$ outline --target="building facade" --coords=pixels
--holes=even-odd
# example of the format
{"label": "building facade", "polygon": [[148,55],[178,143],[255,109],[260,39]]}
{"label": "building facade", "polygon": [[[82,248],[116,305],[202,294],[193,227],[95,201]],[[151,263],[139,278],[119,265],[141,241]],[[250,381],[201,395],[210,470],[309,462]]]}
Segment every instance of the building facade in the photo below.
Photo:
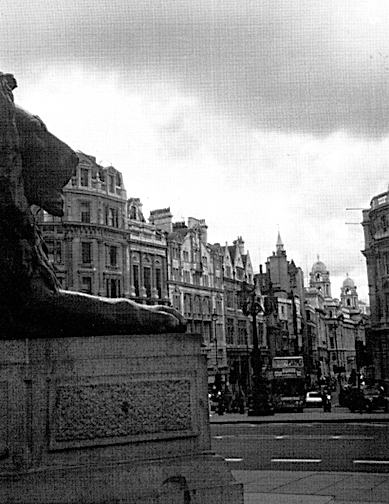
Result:
{"label": "building facade", "polygon": [[228,370],[225,331],[223,273],[223,251],[219,246],[208,244],[207,226],[205,220],[189,217],[188,222],[173,222],[173,216],[168,208],[151,211],[149,219],[150,223],[166,233],[168,250],[168,292],[173,306],[186,317],[188,325],[188,332],[202,334],[203,338],[204,352],[207,356],[209,381],[210,386],[220,379],[223,384],[228,384]]}
{"label": "building facade", "polygon": [[358,371],[361,365],[357,360],[357,347],[362,353],[365,345],[365,334],[369,321],[368,316],[364,314],[360,307],[356,286],[353,280],[347,276],[342,285],[339,299],[332,297],[330,274],[325,264],[318,259],[313,265],[310,274],[309,288],[307,290],[306,296],[310,303],[315,306],[316,315],[317,349],[318,364],[317,362],[318,377],[335,377],[340,381],[346,381],[350,376],[353,370]]}
{"label": "building facade", "polygon": [[279,232],[275,250],[265,263],[265,271],[260,265],[260,273],[256,275],[257,282],[263,295],[276,299],[275,309],[265,319],[263,344],[269,349],[270,357],[293,355],[302,355],[307,336],[304,305],[305,301],[304,292],[303,274],[301,268],[296,267],[293,261],[288,261],[286,252]]}
{"label": "building facade", "polygon": [[373,197],[370,204],[370,208],[363,211],[364,248],[363,253],[366,259],[369,293],[371,328],[368,334],[368,338],[366,343],[371,355],[372,373],[377,380],[389,380],[389,191]]}
{"label": "building facade", "polygon": [[141,210],[142,206],[139,200],[135,198],[127,199],[121,173],[112,166],[103,167],[96,163],[95,158],[79,152],[79,164],[72,178],[64,188],[64,214],[62,218],[54,217],[42,211],[37,212],[37,221],[47,245],[49,259],[53,265],[62,288],[110,298],[124,297],[145,304],[170,304],[167,285],[167,245],[165,235],[150,224],[146,223]]}

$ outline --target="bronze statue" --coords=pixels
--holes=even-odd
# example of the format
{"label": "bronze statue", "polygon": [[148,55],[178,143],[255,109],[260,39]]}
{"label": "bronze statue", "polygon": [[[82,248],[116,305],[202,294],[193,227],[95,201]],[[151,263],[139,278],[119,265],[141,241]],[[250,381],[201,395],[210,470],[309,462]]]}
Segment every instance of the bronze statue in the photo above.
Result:
{"label": "bronze statue", "polygon": [[30,114],[14,104],[13,91],[17,86],[13,75],[0,73],[0,293],[0,337],[32,337],[122,334],[145,334],[175,332],[186,332],[186,321],[175,309],[164,306],[143,306],[127,299],[112,299],[61,290],[44,250],[43,240],[34,220],[30,207],[35,204],[55,216],[63,216],[63,187],[68,181],[76,168],[78,161],[76,153],[68,146],[49,132],[39,117]]}

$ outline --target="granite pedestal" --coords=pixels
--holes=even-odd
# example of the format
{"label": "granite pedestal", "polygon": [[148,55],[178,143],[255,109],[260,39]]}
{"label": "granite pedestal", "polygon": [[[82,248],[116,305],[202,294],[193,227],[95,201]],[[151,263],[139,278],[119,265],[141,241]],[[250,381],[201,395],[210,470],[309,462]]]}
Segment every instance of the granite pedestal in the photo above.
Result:
{"label": "granite pedestal", "polygon": [[158,334],[152,335],[112,336],[8,340],[0,340],[0,498],[3,503],[116,503],[186,504],[190,503],[243,504],[243,488],[233,478],[224,461],[211,451],[207,390],[207,373],[205,359],[201,352],[201,339],[199,335]]}

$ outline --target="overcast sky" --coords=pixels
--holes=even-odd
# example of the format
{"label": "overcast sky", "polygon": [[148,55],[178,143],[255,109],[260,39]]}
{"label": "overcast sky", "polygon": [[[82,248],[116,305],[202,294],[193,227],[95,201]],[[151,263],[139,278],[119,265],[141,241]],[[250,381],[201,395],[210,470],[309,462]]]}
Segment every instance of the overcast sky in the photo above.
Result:
{"label": "overcast sky", "polygon": [[319,255],[331,273],[333,296],[339,297],[341,284],[348,274],[356,282],[361,299],[367,301],[367,281],[360,211],[346,208],[368,208],[372,197],[387,190],[389,178],[389,36],[389,2],[385,0],[189,0],[13,0],[0,7],[1,71],[13,73],[18,82],[14,101],[42,118],[50,130],[74,148],[95,156],[105,165],[112,164],[123,173],[128,196],[141,198],[146,218],[151,210],[170,206],[176,220],[186,220],[190,215],[207,221],[210,242],[230,243],[242,235],[256,272],[275,248],[279,228],[288,256],[307,274]]}

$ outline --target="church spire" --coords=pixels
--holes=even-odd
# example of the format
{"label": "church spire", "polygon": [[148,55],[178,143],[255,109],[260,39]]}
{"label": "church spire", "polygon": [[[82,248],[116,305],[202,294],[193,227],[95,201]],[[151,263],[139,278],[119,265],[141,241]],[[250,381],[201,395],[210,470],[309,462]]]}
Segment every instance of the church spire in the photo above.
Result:
{"label": "church spire", "polygon": [[284,246],[282,242],[281,236],[280,235],[280,231],[278,231],[278,236],[276,245],[276,249],[277,253],[280,252],[284,252]]}

